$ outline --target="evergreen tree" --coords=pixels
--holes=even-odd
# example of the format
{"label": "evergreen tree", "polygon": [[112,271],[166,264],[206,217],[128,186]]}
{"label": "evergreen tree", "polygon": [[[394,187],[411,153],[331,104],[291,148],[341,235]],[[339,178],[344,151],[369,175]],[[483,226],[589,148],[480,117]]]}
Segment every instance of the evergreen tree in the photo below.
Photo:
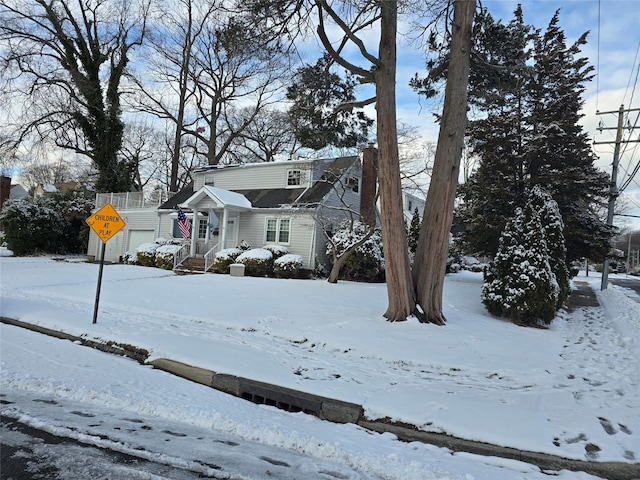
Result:
{"label": "evergreen tree", "polygon": [[408,242],[409,250],[412,254],[416,254],[421,224],[420,217],[418,208],[416,207],[414,210],[408,232]]}
{"label": "evergreen tree", "polygon": [[556,201],[552,198],[550,194],[538,186],[535,186],[530,192],[529,197],[529,201],[533,210],[539,212],[543,224],[545,237],[549,254],[549,263],[558,285],[558,298],[556,309],[561,308],[570,293],[569,276],[569,270],[566,261],[566,251],[563,220]]}
{"label": "evergreen tree", "polygon": [[586,57],[578,57],[581,47],[586,44],[586,32],[572,45],[567,47],[565,34],[559,27],[559,12],[555,13],[543,35],[536,35],[534,46],[534,64],[533,75],[527,88],[530,97],[531,113],[528,119],[532,136],[527,140],[523,154],[529,185],[542,185],[556,200],[564,221],[568,262],[584,257],[605,258],[613,230],[597,217],[593,207],[605,199],[609,180],[608,174],[597,170],[594,164],[596,158],[592,152],[588,137],[578,123],[581,117],[580,110],[583,104],[581,97],[585,89],[584,83],[593,78],[593,67],[588,65]]}
{"label": "evergreen tree", "polygon": [[[476,22],[469,91],[469,97],[476,119],[470,123],[467,133],[472,154],[478,157],[478,168],[459,190],[463,202],[457,213],[467,228],[460,240],[468,252],[492,256],[498,251],[500,234],[518,206],[524,205],[528,190],[538,184],[551,194],[557,203],[564,222],[568,262],[584,257],[604,257],[613,230],[595,215],[595,208],[607,195],[608,175],[596,169],[587,136],[578,123],[585,83],[592,78],[592,69],[585,58],[579,57],[580,48],[586,43],[586,33],[568,48],[564,34],[558,25],[559,13],[555,14],[544,33],[524,24],[522,10],[518,7],[511,22],[504,24],[495,21],[485,9]],[[446,70],[446,55],[431,64],[429,77],[422,80],[414,79],[412,85],[424,94],[435,93],[433,86]]]}
{"label": "evergreen tree", "polygon": [[339,105],[355,102],[355,88],[359,84],[354,75],[347,73],[345,78],[331,71],[332,59],[326,54],[313,65],[305,65],[295,73],[292,85],[287,88],[287,99],[293,101],[289,114],[294,127],[296,138],[303,147],[319,150],[330,145],[339,148],[352,148],[367,141],[373,122],[362,110],[340,109]]}
{"label": "evergreen tree", "polygon": [[539,213],[535,208],[533,202],[528,202],[524,209],[517,208],[515,216],[507,225],[500,239],[498,252],[486,272],[482,289],[482,302],[493,315],[510,317],[514,322],[532,325],[541,323],[548,324],[554,318],[558,299],[558,286],[548,260],[549,254],[544,230]]}

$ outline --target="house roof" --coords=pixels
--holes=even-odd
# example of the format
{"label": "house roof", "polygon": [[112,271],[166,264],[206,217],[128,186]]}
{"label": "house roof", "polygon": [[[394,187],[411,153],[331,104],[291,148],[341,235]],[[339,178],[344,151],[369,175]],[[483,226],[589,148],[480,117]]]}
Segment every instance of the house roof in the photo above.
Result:
{"label": "house roof", "polygon": [[[250,189],[244,190],[224,190],[213,187],[209,187],[215,196],[225,204],[245,208],[246,204],[239,197],[226,197],[227,194],[234,194],[242,197],[251,204],[248,208],[279,208],[285,205],[314,205],[320,203],[331,190],[333,186],[352,165],[359,160],[359,156],[349,156],[347,157],[339,157],[329,161],[323,162],[322,171],[322,178],[307,189],[303,188]],[[172,210],[183,204],[192,203],[192,197],[203,190],[193,193],[193,183],[191,183],[158,208]],[[272,164],[257,164],[265,167]]]}
{"label": "house roof", "polygon": [[241,190],[237,191],[249,200],[254,207],[259,208],[277,208],[286,205],[294,204],[295,202],[305,190],[304,188],[291,189],[283,188],[278,189],[267,189]]}
{"label": "house roof", "polygon": [[315,204],[320,203],[329,192],[333,186],[358,159],[357,155],[349,157],[339,157],[324,167],[322,178],[308,189],[300,199],[295,203],[302,204]]}
{"label": "house roof", "polygon": [[187,199],[181,205],[191,209],[203,199],[208,198],[214,202],[217,207],[229,207],[237,209],[252,209],[252,204],[246,197],[239,193],[210,186],[205,185]]}
{"label": "house roof", "polygon": [[193,181],[162,204],[157,208],[162,209],[170,210],[177,209],[177,205],[184,203],[193,193]]}

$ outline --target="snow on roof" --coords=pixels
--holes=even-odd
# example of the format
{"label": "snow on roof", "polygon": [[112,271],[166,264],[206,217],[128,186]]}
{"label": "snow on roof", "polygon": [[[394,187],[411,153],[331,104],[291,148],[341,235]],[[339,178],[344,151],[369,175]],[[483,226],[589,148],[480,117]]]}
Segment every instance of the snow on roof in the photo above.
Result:
{"label": "snow on roof", "polygon": [[204,186],[188,198],[182,205],[183,207],[190,208],[196,205],[206,196],[219,203],[223,204],[225,207],[228,206],[246,209],[251,209],[253,204],[244,196],[238,193],[211,186]]}
{"label": "snow on roof", "polygon": [[58,191],[57,187],[55,185],[46,183],[42,185],[43,190],[46,192],[50,193],[54,193]]}

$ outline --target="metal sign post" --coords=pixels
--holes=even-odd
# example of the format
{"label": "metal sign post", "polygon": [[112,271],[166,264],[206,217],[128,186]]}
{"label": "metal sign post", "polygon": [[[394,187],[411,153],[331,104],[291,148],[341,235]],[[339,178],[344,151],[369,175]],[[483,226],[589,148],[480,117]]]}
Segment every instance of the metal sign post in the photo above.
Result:
{"label": "metal sign post", "polygon": [[109,202],[85,221],[102,241],[102,247],[101,251],[99,272],[98,279],[93,318],[93,324],[97,323],[98,308],[101,288],[102,277],[106,247],[106,242],[118,233],[126,224],[111,204]]}

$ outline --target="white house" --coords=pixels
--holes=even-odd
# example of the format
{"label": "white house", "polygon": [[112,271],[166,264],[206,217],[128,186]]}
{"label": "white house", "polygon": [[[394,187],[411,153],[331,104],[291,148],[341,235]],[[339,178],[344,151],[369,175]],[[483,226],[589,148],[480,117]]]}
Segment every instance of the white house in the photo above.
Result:
{"label": "white house", "polygon": [[[110,202],[126,223],[126,227],[106,243],[105,260],[117,262],[128,251],[135,251],[138,246],[159,237],[180,239],[182,236],[178,227],[178,206],[190,217],[192,229],[190,242],[185,242],[183,256],[210,256],[224,248],[234,247],[244,241],[254,248],[270,245],[281,245],[303,258],[305,269],[313,269],[325,259],[326,240],[323,231],[329,231],[348,215],[362,216],[369,222],[375,222],[375,208],[374,203],[376,184],[375,165],[376,150],[369,146],[361,155],[337,158],[203,167],[193,172],[193,183],[170,198],[160,195],[152,201],[144,200],[139,193],[97,194],[96,209]],[[91,231],[88,248],[89,258],[100,259],[100,239]]]}

